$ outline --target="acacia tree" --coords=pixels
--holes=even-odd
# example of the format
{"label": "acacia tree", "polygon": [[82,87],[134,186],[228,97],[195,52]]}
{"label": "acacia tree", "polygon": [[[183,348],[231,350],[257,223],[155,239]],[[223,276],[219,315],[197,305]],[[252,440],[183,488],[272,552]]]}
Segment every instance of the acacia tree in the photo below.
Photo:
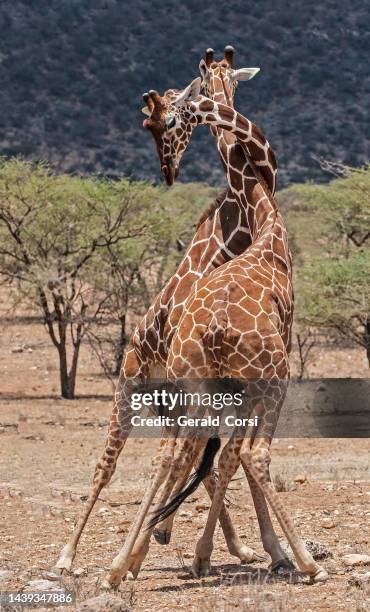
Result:
{"label": "acacia tree", "polygon": [[324,190],[322,202],[327,219],[333,219],[337,237],[344,241],[344,247],[340,252],[345,256],[350,254],[351,247],[358,249],[368,246],[370,235],[370,209],[369,205],[370,193],[370,165],[363,168],[353,168],[340,163],[331,162],[323,160],[322,165],[323,169],[334,174],[337,178],[330,183],[328,188]]}
{"label": "acacia tree", "polygon": [[145,218],[150,221],[150,231],[134,240],[121,242],[111,245],[100,254],[98,266],[94,273],[96,287],[100,286],[99,293],[106,296],[104,305],[89,328],[87,336],[91,347],[96,355],[105,374],[112,382],[119,373],[125,348],[135,325],[173,273],[194,230],[194,226],[200,213],[215,197],[217,190],[206,185],[175,185],[171,190],[156,187],[152,194]]}
{"label": "acacia tree", "polygon": [[296,319],[301,323],[333,330],[343,339],[355,342],[366,350],[367,358],[370,366],[370,232],[370,168],[354,169],[338,164],[323,162],[323,166],[338,177],[326,185],[307,185],[294,188],[296,195],[312,206],[315,211],[325,222],[320,227],[321,234],[315,237],[320,241],[321,254],[304,260],[302,268],[297,272],[297,300]]}
{"label": "acacia tree", "polygon": [[[170,237],[161,240],[156,227],[152,227],[151,232],[141,237],[137,237],[135,241],[128,241],[109,245],[101,254],[95,274],[94,283],[97,295],[104,297],[104,303],[89,327],[87,337],[91,347],[96,355],[105,374],[112,380],[118,375],[126,346],[130,335],[138,318],[143,315],[158,290],[159,286],[163,286],[167,276],[168,262],[176,259],[173,252],[173,246]],[[171,224],[169,220],[166,226],[169,232]]]}
{"label": "acacia tree", "polygon": [[340,260],[327,259],[326,261],[316,260],[306,267],[304,273],[304,281],[301,285],[301,296],[299,302],[300,319],[312,325],[334,330],[343,339],[352,341],[365,349],[370,368],[370,293],[369,289],[370,267],[370,258],[369,253],[358,252]]}
{"label": "acacia tree", "polygon": [[93,351],[96,355],[105,374],[112,382],[119,373],[125,349],[138,317],[142,316],[156,293],[155,288],[161,280],[164,284],[163,265],[164,261],[171,257],[171,245],[168,245],[167,253],[161,244],[152,249],[147,243],[137,240],[131,252],[123,244],[121,249],[109,247],[100,259],[100,269],[95,279],[95,286],[98,290],[98,294],[105,297],[103,306],[94,318],[87,332],[87,337]]}
{"label": "acacia tree", "polygon": [[103,309],[108,297],[94,285],[94,275],[101,253],[123,242],[139,236],[146,232],[147,226],[140,211],[143,190],[133,189],[129,181],[111,182],[52,175],[48,166],[43,164],[33,165],[17,159],[0,162],[0,275],[15,288],[19,300],[40,312],[47,331],[58,353],[61,393],[63,397],[71,399],[75,396],[76,375],[81,342],[91,323]]}

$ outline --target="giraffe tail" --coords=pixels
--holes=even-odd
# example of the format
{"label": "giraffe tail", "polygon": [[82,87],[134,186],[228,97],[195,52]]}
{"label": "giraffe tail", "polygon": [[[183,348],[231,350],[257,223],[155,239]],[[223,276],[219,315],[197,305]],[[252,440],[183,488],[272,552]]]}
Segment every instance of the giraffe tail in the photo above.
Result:
{"label": "giraffe tail", "polygon": [[220,448],[221,442],[219,437],[211,437],[208,440],[201,460],[195,472],[190,477],[186,486],[172,499],[164,506],[158,509],[154,514],[148,526],[149,530],[152,528],[158,523],[173,514],[184,501],[188,497],[193,493],[212,468],[215,456]]}

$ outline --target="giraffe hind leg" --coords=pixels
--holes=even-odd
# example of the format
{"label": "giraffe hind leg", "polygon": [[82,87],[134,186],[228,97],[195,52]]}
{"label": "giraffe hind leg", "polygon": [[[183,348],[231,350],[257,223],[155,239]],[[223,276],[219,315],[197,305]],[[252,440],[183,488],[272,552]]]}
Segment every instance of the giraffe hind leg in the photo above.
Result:
{"label": "giraffe hind leg", "polygon": [[312,582],[325,582],[328,578],[328,573],[316,562],[299,537],[293,522],[283,506],[280,499],[268,477],[268,467],[270,460],[269,445],[269,441],[263,438],[259,438],[257,442],[253,445],[252,449],[249,448],[249,442],[247,439],[241,450],[241,460],[246,470],[250,473],[252,477],[258,484],[276,516],[284,533],[287,538],[296,558],[300,570],[308,574],[311,578]]}
{"label": "giraffe hind leg", "polygon": [[242,441],[231,439],[222,450],[218,466],[219,468],[218,478],[215,489],[205,528],[202,535],[198,541],[196,547],[195,555],[192,566],[192,572],[195,577],[207,576],[209,574],[211,567],[210,559],[213,548],[213,541],[215,528],[223,506],[225,493],[230,480],[238,468],[239,462],[238,452]]}
{"label": "giraffe hind leg", "polygon": [[277,573],[296,570],[294,566],[283,551],[271,521],[268,507],[262,491],[249,472],[244,468],[249,484],[255,508],[260,530],[262,543],[265,551],[270,555],[271,561],[270,572]]}
{"label": "giraffe hind leg", "polygon": [[[178,469],[174,466],[177,473],[172,474],[172,470],[169,476],[172,481],[171,490],[166,489],[161,497],[157,506],[158,511],[167,502],[172,490],[173,490],[172,497],[175,497],[182,489],[185,485],[187,481],[194,462],[194,456],[187,461],[185,459]],[[171,539],[173,525],[176,511],[161,521],[152,529],[155,540],[162,545],[168,545]]]}

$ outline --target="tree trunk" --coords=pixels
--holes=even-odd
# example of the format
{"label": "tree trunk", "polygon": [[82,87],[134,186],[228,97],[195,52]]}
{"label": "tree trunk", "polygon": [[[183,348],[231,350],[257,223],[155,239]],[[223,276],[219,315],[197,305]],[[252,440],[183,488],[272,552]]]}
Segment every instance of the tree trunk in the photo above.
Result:
{"label": "tree trunk", "polygon": [[67,355],[66,348],[65,344],[61,344],[58,348],[59,357],[59,361],[60,367],[59,365],[60,375],[60,382],[61,394],[63,398],[69,399],[73,399],[73,392],[71,396],[71,394],[69,377],[67,363]]}
{"label": "tree trunk", "polygon": [[80,346],[80,339],[74,346],[73,350],[72,363],[68,376],[69,399],[74,399],[75,395],[76,378],[78,361]]}
{"label": "tree trunk", "polygon": [[75,397],[76,376],[77,372],[78,359],[80,346],[80,341],[78,344],[74,346],[72,360],[72,364],[70,369],[68,372],[67,359],[67,353],[65,345],[61,345],[58,349],[59,354],[60,372],[60,380],[61,394],[63,398],[68,399],[74,399]]}

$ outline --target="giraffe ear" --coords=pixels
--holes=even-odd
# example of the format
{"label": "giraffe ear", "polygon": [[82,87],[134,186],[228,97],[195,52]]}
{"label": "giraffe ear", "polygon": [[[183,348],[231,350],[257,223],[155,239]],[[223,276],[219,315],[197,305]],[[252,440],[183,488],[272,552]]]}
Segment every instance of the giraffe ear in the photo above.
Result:
{"label": "giraffe ear", "polygon": [[200,62],[199,67],[200,73],[203,81],[205,81],[209,80],[209,70],[206,63],[204,59],[203,58]]}
{"label": "giraffe ear", "polygon": [[143,111],[141,112],[148,116],[152,115],[151,114],[149,110],[148,106],[144,106],[141,110]]}
{"label": "giraffe ear", "polygon": [[173,103],[176,105],[180,105],[186,102],[189,102],[195,99],[200,93],[201,83],[201,79],[202,78],[198,77],[192,81],[176,98]]}
{"label": "giraffe ear", "polygon": [[245,81],[249,80],[255,76],[260,70],[260,68],[240,68],[242,69],[234,70],[231,75],[231,79],[234,81]]}

